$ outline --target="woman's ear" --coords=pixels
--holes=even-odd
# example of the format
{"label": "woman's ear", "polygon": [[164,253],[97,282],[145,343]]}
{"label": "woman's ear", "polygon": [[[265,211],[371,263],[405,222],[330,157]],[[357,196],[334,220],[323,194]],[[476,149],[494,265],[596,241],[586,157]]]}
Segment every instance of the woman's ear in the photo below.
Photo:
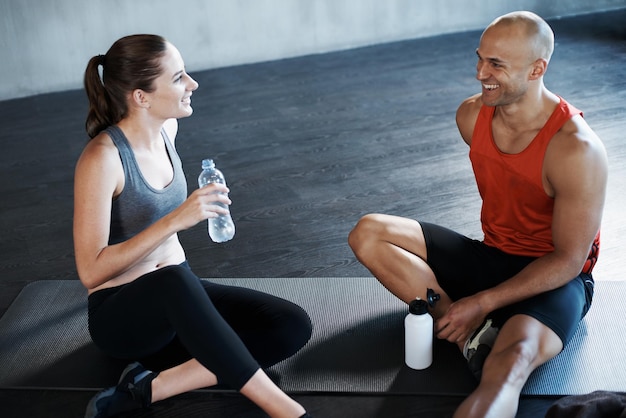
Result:
{"label": "woman's ear", "polygon": [[146,94],[143,90],[139,89],[135,89],[132,93],[132,100],[135,105],[142,108],[150,108],[150,105],[149,100]]}

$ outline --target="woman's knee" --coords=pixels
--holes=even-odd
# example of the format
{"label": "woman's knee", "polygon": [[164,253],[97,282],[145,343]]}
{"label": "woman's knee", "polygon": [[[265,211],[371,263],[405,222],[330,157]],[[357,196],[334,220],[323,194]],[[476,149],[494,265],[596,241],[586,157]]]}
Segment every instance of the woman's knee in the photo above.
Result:
{"label": "woman's knee", "polygon": [[[272,325],[268,327],[264,327],[267,331],[264,346],[267,345],[267,340],[271,340],[274,347],[272,354],[278,356],[269,362],[275,363],[293,355],[301,349],[310,339],[312,335],[313,326],[310,318],[304,309],[295,304],[290,303],[280,307],[281,311],[274,321]],[[256,359],[265,364],[268,360]]]}
{"label": "woman's knee", "polygon": [[305,345],[310,339],[312,335],[313,326],[310,318],[306,311],[297,305],[294,304],[286,316],[288,318],[284,333],[288,341],[289,349],[293,354]]}

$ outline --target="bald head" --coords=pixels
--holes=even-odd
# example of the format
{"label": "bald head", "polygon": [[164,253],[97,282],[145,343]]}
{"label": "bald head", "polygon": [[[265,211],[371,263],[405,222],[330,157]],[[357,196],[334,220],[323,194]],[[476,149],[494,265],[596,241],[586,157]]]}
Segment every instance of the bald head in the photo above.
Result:
{"label": "bald head", "polygon": [[524,11],[516,11],[496,18],[485,30],[483,34],[493,28],[504,29],[517,32],[527,40],[530,54],[532,54],[530,60],[543,59],[549,62],[554,49],[554,34],[550,26],[540,17],[532,12]]}

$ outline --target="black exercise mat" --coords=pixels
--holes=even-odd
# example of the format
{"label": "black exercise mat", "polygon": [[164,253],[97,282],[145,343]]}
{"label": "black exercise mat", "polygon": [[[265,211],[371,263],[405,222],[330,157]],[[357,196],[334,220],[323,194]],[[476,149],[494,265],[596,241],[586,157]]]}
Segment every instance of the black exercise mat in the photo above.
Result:
{"label": "black exercise mat", "polygon": [[[410,370],[403,364],[403,321],[406,311],[404,304],[394,298],[373,277],[357,278],[306,278],[210,279],[215,282],[254,288],[283,297],[301,305],[310,315],[314,325],[312,340],[295,356],[273,367],[268,373],[289,393],[321,392],[467,395],[476,385],[456,346],[436,340],[433,366],[423,371]],[[0,320],[0,388],[15,388],[98,389],[114,384],[125,364],[102,355],[92,344],[87,333],[86,306],[86,292],[78,281],[38,281],[26,286]],[[623,391],[626,387],[626,369],[623,365],[623,347],[626,340],[625,308],[621,302],[626,282],[598,282],[592,310],[582,322],[573,340],[560,355],[534,372],[522,393],[532,395],[564,395],[588,393],[596,390]]]}

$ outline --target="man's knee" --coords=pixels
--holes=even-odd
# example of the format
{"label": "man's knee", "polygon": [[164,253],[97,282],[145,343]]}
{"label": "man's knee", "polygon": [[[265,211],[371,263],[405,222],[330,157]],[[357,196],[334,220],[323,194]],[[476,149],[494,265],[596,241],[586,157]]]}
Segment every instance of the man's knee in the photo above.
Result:
{"label": "man's knee", "polygon": [[483,369],[483,377],[486,371],[489,375],[504,377],[510,382],[525,382],[533,370],[559,354],[563,347],[560,337],[550,328],[532,316],[520,314],[512,317],[505,323],[499,334],[492,351],[485,361]]}
{"label": "man's knee", "polygon": [[348,238],[349,245],[353,251],[358,256],[363,250],[371,239],[377,236],[382,224],[381,214],[368,214],[361,218],[350,232]]}
{"label": "man's knee", "polygon": [[526,340],[518,340],[503,348],[496,351],[492,351],[486,359],[483,368],[482,379],[494,383],[501,385],[508,384],[513,385],[521,389],[535,367],[538,352],[536,343]]}

